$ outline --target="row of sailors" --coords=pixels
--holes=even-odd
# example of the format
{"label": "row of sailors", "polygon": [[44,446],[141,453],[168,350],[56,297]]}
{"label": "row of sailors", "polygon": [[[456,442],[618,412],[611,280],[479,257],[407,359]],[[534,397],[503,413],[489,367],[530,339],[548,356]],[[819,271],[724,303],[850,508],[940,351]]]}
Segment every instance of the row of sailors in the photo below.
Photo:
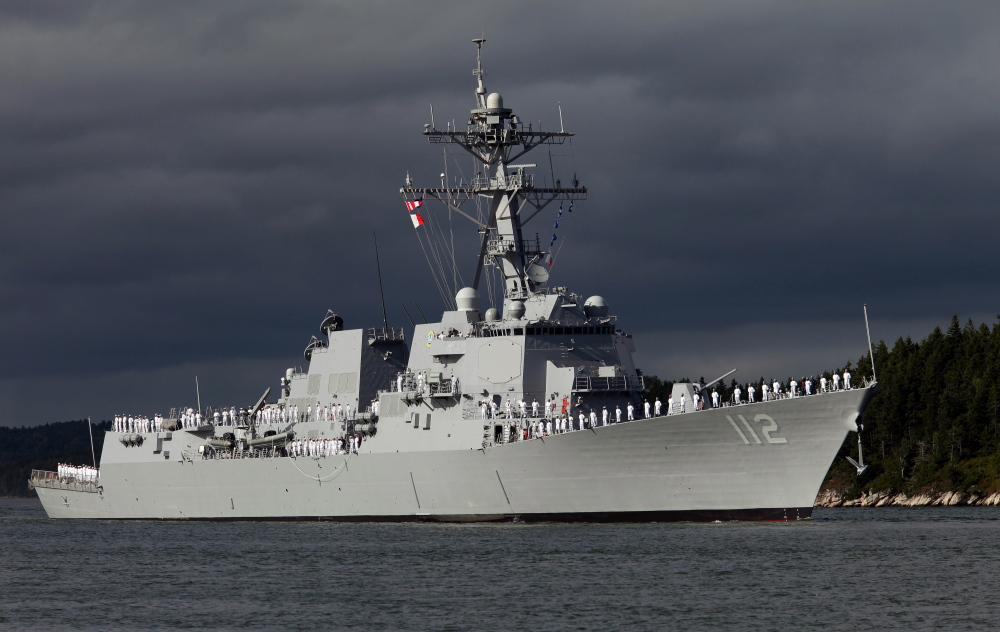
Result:
{"label": "row of sailors", "polygon": [[[336,404],[332,403],[328,406],[324,406],[318,401],[315,409],[311,404],[306,406],[302,411],[298,405],[285,406],[281,405],[271,405],[263,408],[257,413],[256,422],[264,424],[284,424],[296,421],[310,422],[315,421],[339,421],[351,419],[353,413],[351,404]],[[243,422],[250,413],[249,409],[230,407],[228,411],[224,408],[213,412],[213,421],[216,426],[224,426],[241,425],[236,422]],[[377,411],[377,403],[373,403],[373,409]]]}
{"label": "row of sailors", "polygon": [[[769,388],[766,381],[761,384],[761,401],[770,401],[779,399],[813,395],[817,392],[825,393],[851,389],[851,374],[846,369],[842,374],[834,373],[829,381],[825,376],[821,376],[818,382],[819,391],[815,391],[816,383],[812,377],[802,379],[800,391],[800,383],[793,379],[789,380],[788,390],[782,390],[780,381],[774,380]],[[730,402],[735,404],[748,403],[756,403],[756,390],[752,383],[746,386],[747,401],[742,400],[743,391],[740,386],[735,387]],[[712,398],[714,407],[719,407],[719,394],[713,389]]]}
{"label": "row of sailors", "polygon": [[[515,416],[523,418],[528,417],[528,410],[529,406],[524,398],[513,402],[508,397],[505,403],[506,419],[514,418]],[[490,399],[479,401],[482,419],[496,419],[499,412],[499,406],[495,400]],[[544,404],[544,417],[552,417],[557,404],[554,400],[547,400]],[[531,412],[531,417],[538,417],[540,410],[539,404],[537,400],[533,400],[530,406]],[[568,403],[568,399],[564,398],[562,412],[566,413]]]}
{"label": "row of sailors", "polygon": [[360,435],[353,435],[346,437],[325,439],[308,439],[294,440],[285,445],[289,457],[310,456],[321,457],[332,456],[347,453],[357,453],[362,439]]}
{"label": "row of sailors", "polygon": [[[507,419],[519,417],[528,418],[528,403],[522,399],[515,404],[508,398],[505,405]],[[499,411],[498,403],[494,400],[482,400],[480,403],[481,419],[496,419]],[[687,411],[686,397],[682,394],[679,404],[676,408],[672,397],[668,399],[668,414]],[[558,406],[558,402],[553,399],[544,402],[544,418],[553,418],[555,410]],[[636,413],[635,407],[630,401],[626,406],[627,421],[634,421]],[[538,403],[535,399],[530,405],[531,417],[539,417],[540,408]],[[620,405],[615,407],[614,416],[614,423],[623,422],[623,412]],[[660,416],[662,412],[662,404],[658,397],[653,407],[655,416]],[[602,422],[607,425],[610,413],[605,405],[601,414]],[[563,398],[561,410],[561,415],[566,415],[568,410],[568,398]],[[651,414],[650,404],[647,400],[644,404],[645,418],[650,418]],[[597,413],[591,409],[590,416],[596,420]],[[695,393],[696,404],[699,398]],[[580,417],[585,415],[580,411]]]}
{"label": "row of sailors", "polygon": [[290,419],[309,422],[314,421],[340,421],[352,419],[354,412],[350,403],[344,404],[332,403],[328,406],[322,406],[318,401],[315,409],[309,404],[301,414],[298,405],[289,406],[290,410],[274,406],[273,411],[277,421],[284,422]]}
{"label": "row of sailors", "polygon": [[77,466],[60,463],[57,466],[57,475],[60,481],[65,482],[96,482],[99,478],[99,469],[91,466]]}
{"label": "row of sailors", "polygon": [[536,420],[523,427],[515,425],[510,428],[512,434],[510,440],[514,441],[519,439],[526,440],[598,427],[622,422],[620,407],[616,408],[617,414],[613,420],[609,414],[605,406],[600,417],[595,410],[591,409],[588,416],[581,411],[575,421],[571,415],[559,416],[553,418]]}
{"label": "row of sailors", "polygon": [[[318,401],[315,411],[311,405],[307,406],[300,418],[299,406],[267,406],[259,412],[257,420],[261,423],[270,424],[287,423],[293,420],[308,421],[319,421],[323,420],[336,421],[351,419],[352,409],[350,404],[333,404],[323,407]],[[113,425],[114,431],[122,433],[132,433],[155,432],[162,429],[163,415],[157,414],[152,418],[128,415],[115,415]],[[212,412],[212,420],[215,426],[228,426],[241,425],[250,413],[250,409],[230,407],[217,409]],[[193,429],[201,427],[206,420],[200,412],[190,408],[180,414],[179,419],[182,428]],[[377,415],[378,407],[378,400],[372,400],[372,409]]]}
{"label": "row of sailors", "polygon": [[113,425],[114,431],[121,433],[134,433],[153,432],[159,430],[163,419],[162,415],[157,414],[152,419],[144,416],[120,415],[115,415]]}

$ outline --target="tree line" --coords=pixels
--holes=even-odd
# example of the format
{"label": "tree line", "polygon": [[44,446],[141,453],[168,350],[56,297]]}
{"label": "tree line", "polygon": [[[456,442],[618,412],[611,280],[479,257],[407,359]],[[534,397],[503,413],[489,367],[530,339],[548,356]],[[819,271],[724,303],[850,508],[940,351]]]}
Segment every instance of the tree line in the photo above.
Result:
{"label": "tree line", "polygon": [[[35,493],[29,490],[27,484],[32,469],[55,471],[58,463],[70,463],[78,465],[93,465],[93,460],[87,419],[20,428],[0,427],[0,497],[34,497]],[[99,463],[105,434],[113,426],[109,420],[93,424],[94,452]]]}

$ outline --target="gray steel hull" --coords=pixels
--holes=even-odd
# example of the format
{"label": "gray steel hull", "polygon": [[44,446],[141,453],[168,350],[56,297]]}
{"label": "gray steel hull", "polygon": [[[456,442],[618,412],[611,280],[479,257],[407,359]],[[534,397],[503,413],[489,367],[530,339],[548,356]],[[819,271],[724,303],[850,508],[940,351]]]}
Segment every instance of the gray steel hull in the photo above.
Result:
{"label": "gray steel hull", "polygon": [[206,520],[415,520],[468,521],[509,520],[626,521],[637,520],[790,520],[808,518],[821,482],[848,432],[874,392],[869,388],[653,418],[481,449],[372,453],[347,456],[108,463],[102,463],[99,494],[38,487],[37,492],[50,518]]}

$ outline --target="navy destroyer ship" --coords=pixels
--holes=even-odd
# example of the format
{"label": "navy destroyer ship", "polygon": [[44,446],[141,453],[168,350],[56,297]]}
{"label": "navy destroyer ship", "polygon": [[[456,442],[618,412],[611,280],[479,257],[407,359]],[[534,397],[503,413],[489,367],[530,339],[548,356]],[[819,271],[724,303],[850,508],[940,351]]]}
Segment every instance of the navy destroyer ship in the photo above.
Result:
{"label": "navy destroyer ship", "polygon": [[30,481],[50,518],[202,520],[484,521],[677,521],[806,519],[829,466],[875,392],[876,384],[799,396],[794,392],[768,394],[765,401],[715,403],[706,395],[711,384],[674,384],[671,398],[647,413],[645,380],[633,362],[635,340],[623,333],[602,296],[584,296],[550,283],[552,246],[529,236],[524,228],[547,208],[549,221],[559,205],[585,199],[587,191],[573,176],[570,184],[536,181],[532,164],[517,161],[538,146],[563,144],[573,135],[565,131],[543,131],[521,121],[497,93],[486,92],[480,53],[483,40],[476,40],[475,104],[464,126],[425,124],[427,140],[470,153],[478,168],[469,178],[442,179],[439,187],[415,187],[408,174],[401,193],[418,232],[434,215],[425,202],[472,223],[479,252],[472,284],[446,296],[447,307],[438,322],[414,324],[409,345],[403,330],[386,326],[348,330],[342,317],[329,311],[304,352],[307,369],[287,369],[274,402],[266,392],[257,404],[242,411],[181,409],[154,421],[121,417],[106,435],[99,468],[82,478],[71,467],[59,472],[33,471]]}

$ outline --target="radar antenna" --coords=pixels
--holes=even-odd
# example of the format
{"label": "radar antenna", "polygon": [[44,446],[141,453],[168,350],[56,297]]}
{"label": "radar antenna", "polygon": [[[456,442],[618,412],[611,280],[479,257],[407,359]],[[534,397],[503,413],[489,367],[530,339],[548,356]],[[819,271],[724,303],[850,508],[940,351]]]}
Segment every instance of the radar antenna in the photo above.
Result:
{"label": "radar antenna", "polygon": [[[487,94],[484,79],[486,72],[482,67],[481,50],[484,38],[473,40],[477,48],[475,108],[471,110],[465,131],[452,126],[441,132],[432,124],[424,126],[423,133],[432,144],[454,144],[471,154],[485,170],[468,179],[460,179],[456,186],[444,181],[440,187],[418,188],[408,182],[400,191],[410,205],[432,198],[474,223],[482,235],[473,286],[478,291],[484,267],[489,266],[497,269],[504,280],[506,300],[523,300],[542,290],[549,277],[531,266],[549,255],[549,248],[535,239],[525,239],[522,228],[547,206],[557,200],[573,201],[586,199],[587,190],[574,177],[572,187],[564,187],[557,181],[550,187],[535,187],[534,174],[527,171],[533,164],[511,164],[516,160],[540,145],[562,145],[575,134],[564,130],[560,119],[560,130],[550,132],[524,125],[511,109],[506,108],[499,93]],[[463,210],[462,205],[483,199],[488,205],[485,218],[477,219]]]}

